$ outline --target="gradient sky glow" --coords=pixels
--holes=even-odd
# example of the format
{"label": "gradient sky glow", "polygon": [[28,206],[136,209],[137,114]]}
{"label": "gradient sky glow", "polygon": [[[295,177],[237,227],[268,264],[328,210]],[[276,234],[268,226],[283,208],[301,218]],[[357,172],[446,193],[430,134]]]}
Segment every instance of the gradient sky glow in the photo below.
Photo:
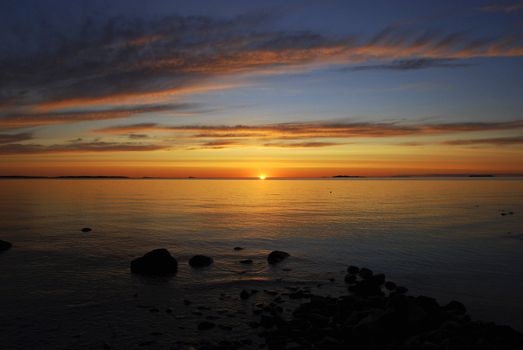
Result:
{"label": "gradient sky glow", "polygon": [[341,174],[370,176],[480,173],[523,174],[523,1],[516,1],[361,1],[19,1],[0,3],[0,175],[111,175],[175,177],[255,177],[262,173],[272,177],[317,177]]}

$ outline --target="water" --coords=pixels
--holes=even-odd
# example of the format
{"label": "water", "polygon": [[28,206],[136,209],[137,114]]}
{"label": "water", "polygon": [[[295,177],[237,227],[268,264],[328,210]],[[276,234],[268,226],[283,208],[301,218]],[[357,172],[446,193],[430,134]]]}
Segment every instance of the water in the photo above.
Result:
{"label": "water", "polygon": [[[106,342],[117,348],[148,346],[161,348],[179,339],[197,339],[203,336],[193,330],[197,317],[181,301],[189,296],[198,305],[210,305],[214,308],[234,308],[235,297],[243,287],[270,288],[282,283],[327,284],[323,289],[332,292],[343,289],[343,272],[348,264],[367,266],[408,287],[412,293],[432,295],[443,302],[455,299],[465,302],[473,317],[509,324],[523,331],[523,179],[324,179],[314,180],[0,180],[0,238],[14,243],[13,249],[0,255],[0,327],[3,348],[99,348]],[[178,276],[165,280],[144,279],[129,273],[129,261],[159,246],[168,248],[180,263]],[[215,265],[202,271],[191,270],[186,262],[194,253],[214,256]],[[267,267],[266,254],[275,249],[287,250],[293,257],[278,268]],[[241,334],[242,317],[247,317],[249,305],[243,305],[228,322],[239,327],[234,334]],[[251,268],[239,264],[239,259],[254,259]],[[514,215],[501,216],[501,210],[514,211]],[[85,226],[94,228],[87,234],[79,232]],[[233,251],[234,246],[245,247],[241,252]],[[329,277],[336,277],[336,283],[328,284]],[[150,312],[150,308],[159,308],[160,313]]]}

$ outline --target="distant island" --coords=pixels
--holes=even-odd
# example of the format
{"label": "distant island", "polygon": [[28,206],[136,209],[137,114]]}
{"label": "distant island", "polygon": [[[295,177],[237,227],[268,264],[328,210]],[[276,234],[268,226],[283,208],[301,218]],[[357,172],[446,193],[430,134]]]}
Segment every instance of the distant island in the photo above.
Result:
{"label": "distant island", "polygon": [[28,176],[12,175],[8,175],[6,176],[0,176],[0,179],[130,179],[130,177],[124,176],[57,176],[53,177],[45,176]]}
{"label": "distant island", "polygon": [[332,178],[362,178],[365,176],[359,176],[343,175],[334,175],[336,176],[332,176]]}

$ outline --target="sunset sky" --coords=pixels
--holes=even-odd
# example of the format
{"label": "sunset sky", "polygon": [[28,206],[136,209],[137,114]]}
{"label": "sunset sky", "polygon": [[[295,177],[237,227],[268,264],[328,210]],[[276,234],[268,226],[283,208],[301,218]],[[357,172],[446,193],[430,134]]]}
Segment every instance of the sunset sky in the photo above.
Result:
{"label": "sunset sky", "polygon": [[17,1],[2,1],[0,5],[0,175],[110,175],[174,177],[253,177],[263,173],[271,177],[317,177],[343,174],[369,176],[486,173],[523,175],[523,1],[213,1]]}

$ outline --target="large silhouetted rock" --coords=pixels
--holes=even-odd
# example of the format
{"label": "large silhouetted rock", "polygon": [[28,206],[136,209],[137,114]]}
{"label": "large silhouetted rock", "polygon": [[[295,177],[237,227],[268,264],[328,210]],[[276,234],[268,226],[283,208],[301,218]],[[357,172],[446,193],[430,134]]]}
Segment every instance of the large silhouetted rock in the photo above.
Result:
{"label": "large silhouetted rock", "polygon": [[12,245],[11,243],[6,241],[0,240],[0,252],[8,250],[12,247]]}
{"label": "large silhouetted rock", "polygon": [[136,259],[131,262],[131,272],[148,275],[160,275],[173,274],[177,272],[178,265],[177,260],[173,257],[171,255],[167,249],[156,249],[146,254],[142,257]]}
{"label": "large silhouetted rock", "polygon": [[284,260],[290,256],[290,254],[286,252],[282,251],[274,251],[270,253],[267,258],[269,264],[275,264],[280,262]]}
{"label": "large silhouetted rock", "polygon": [[192,257],[189,261],[189,265],[194,268],[199,268],[206,267],[212,264],[214,260],[210,257],[203,255],[197,255]]}

